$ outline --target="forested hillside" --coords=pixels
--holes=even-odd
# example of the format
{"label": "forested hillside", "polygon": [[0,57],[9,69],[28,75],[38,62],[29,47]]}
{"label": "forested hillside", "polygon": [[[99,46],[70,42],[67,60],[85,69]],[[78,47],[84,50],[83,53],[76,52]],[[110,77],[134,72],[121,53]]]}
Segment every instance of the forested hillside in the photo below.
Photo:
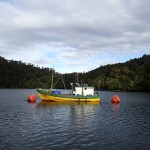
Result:
{"label": "forested hillside", "polygon": [[127,63],[118,63],[118,64],[102,66],[94,70],[87,73],[87,78],[93,78],[93,80],[91,80],[91,84],[96,85],[94,86],[98,89],[105,90],[115,90],[134,91],[150,91],[150,55],[143,55],[143,57],[138,59],[134,59],[126,62]]}
{"label": "forested hillside", "polygon": [[[86,83],[93,86],[98,90],[110,90],[137,91],[141,91],[150,92],[150,55],[143,55],[143,57],[130,60],[124,63],[120,63],[111,65],[101,66],[98,68],[94,70],[90,71],[86,73],[78,73],[79,75],[79,82],[82,83]],[[35,66],[31,64],[27,64],[20,61],[8,60],[2,57],[0,57],[0,88],[37,88],[41,87],[42,88],[50,88],[51,82],[52,68],[41,68],[37,66]],[[62,76],[68,89],[70,88],[70,82],[74,82],[76,73],[66,74],[60,74],[55,72],[54,78],[54,82],[55,82],[59,79],[58,78]],[[58,82],[58,84],[53,88],[64,88],[62,82]]]}
{"label": "forested hillside", "polygon": [[[49,87],[51,82],[52,68],[41,68],[37,66],[31,65],[33,64],[27,64],[20,61],[9,60],[3,59],[5,58],[0,57],[0,88],[34,88],[41,87],[45,88]],[[58,73],[55,73],[55,77],[59,76],[58,75]]]}

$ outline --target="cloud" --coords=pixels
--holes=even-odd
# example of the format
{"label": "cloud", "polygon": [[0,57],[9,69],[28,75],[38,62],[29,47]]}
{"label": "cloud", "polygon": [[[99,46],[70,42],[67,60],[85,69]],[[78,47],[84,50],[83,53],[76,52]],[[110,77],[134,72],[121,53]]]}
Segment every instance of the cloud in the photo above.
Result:
{"label": "cloud", "polygon": [[80,72],[87,71],[108,63],[114,63],[127,61],[129,59],[142,56],[144,54],[149,54],[150,50],[150,30],[149,21],[150,23],[149,15],[150,11],[149,6],[150,2],[147,0],[139,1],[141,0],[100,0],[68,0],[43,0],[45,1],[37,0],[0,0],[0,55],[8,59],[21,60],[25,62],[45,67],[52,67],[53,61],[55,64],[56,70],[61,73],[70,72]]}

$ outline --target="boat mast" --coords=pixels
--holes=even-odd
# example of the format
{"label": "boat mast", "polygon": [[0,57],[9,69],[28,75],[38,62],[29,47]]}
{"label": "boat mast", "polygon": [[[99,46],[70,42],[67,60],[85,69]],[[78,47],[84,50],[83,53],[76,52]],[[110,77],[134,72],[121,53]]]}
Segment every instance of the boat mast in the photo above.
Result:
{"label": "boat mast", "polygon": [[54,68],[53,70],[54,66],[54,62],[53,64],[52,72],[51,85],[51,89],[53,89],[53,78]]}
{"label": "boat mast", "polygon": [[53,89],[53,68],[52,70],[52,74],[51,85],[51,89]]}

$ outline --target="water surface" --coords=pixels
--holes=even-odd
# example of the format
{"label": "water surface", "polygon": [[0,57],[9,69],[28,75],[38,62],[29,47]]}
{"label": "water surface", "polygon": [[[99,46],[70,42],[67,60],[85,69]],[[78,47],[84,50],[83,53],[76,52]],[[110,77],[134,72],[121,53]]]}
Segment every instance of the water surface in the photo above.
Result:
{"label": "water surface", "polygon": [[[101,150],[99,149],[108,150],[119,150],[123,149],[134,150],[138,149],[143,150],[148,150],[150,147],[150,93],[118,92],[112,92],[98,91],[102,98],[101,104],[97,103],[55,103],[41,102],[37,94],[35,90],[17,89],[1,89],[0,92],[0,149],[21,150],[39,149],[48,150],[46,149],[55,150],[87,150]],[[36,94],[37,96],[37,103],[28,103],[26,100],[29,94]],[[121,104],[114,104],[110,103],[111,97],[116,94],[121,98]]]}

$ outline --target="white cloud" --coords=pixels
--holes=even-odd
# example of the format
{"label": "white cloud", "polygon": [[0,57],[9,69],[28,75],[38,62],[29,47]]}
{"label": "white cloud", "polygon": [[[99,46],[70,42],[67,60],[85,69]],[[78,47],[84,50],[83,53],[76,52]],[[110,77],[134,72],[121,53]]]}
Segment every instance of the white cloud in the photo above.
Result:
{"label": "white cloud", "polygon": [[53,61],[55,64],[56,70],[63,73],[68,72],[78,72],[89,71],[95,68],[108,63],[113,63],[122,62],[132,58],[141,56],[144,54],[149,54],[150,50],[150,29],[149,24],[150,2],[147,0],[140,1],[140,0],[96,0],[91,1],[91,0],[42,0],[0,0],[0,55],[8,59],[21,60],[25,62],[45,67],[52,67]]}

